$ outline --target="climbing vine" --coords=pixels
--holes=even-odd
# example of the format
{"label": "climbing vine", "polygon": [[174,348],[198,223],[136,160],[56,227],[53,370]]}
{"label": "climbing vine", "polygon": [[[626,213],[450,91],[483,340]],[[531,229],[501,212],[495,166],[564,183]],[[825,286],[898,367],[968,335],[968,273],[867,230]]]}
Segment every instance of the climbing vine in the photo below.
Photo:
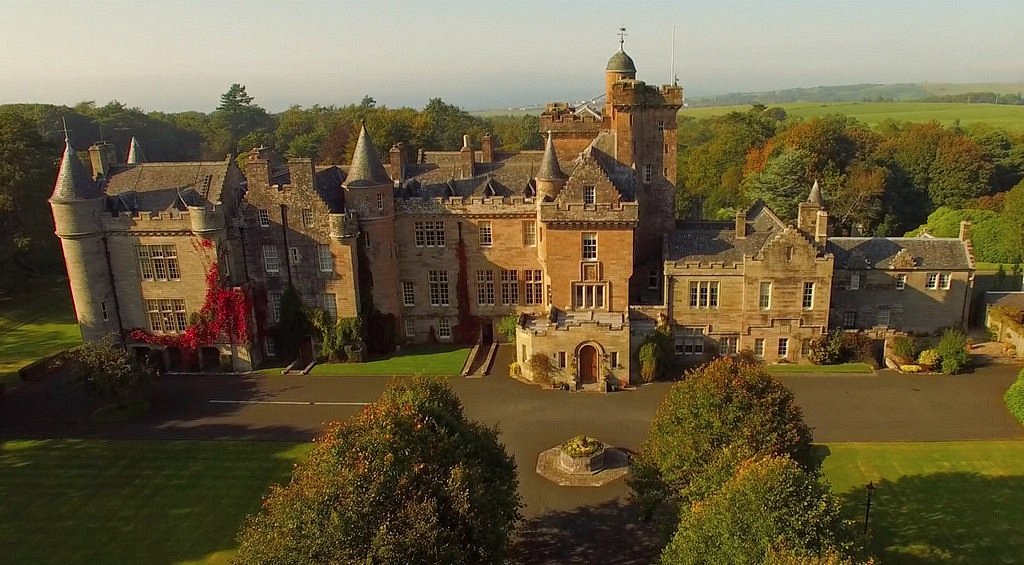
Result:
{"label": "climbing vine", "polygon": [[453,330],[454,341],[458,343],[470,343],[476,340],[479,333],[479,318],[470,315],[470,302],[468,282],[468,263],[464,240],[461,236],[461,229],[456,248],[457,259],[459,271],[457,276],[456,293],[458,308],[458,321]]}

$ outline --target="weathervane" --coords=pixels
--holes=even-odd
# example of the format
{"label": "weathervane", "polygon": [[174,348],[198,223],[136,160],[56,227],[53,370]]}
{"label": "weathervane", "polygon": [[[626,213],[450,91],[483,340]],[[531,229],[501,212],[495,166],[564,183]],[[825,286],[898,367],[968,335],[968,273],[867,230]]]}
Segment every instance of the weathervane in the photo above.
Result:
{"label": "weathervane", "polygon": [[620,51],[623,51],[624,38],[628,35],[626,32],[626,28],[624,27],[620,27],[618,32],[620,44]]}

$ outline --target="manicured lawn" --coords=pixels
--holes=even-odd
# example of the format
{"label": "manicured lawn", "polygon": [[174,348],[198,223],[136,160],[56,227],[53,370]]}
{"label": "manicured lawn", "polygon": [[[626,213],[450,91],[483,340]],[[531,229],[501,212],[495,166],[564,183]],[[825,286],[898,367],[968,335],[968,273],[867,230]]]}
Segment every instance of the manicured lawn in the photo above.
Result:
{"label": "manicured lawn", "polygon": [[1001,265],[1008,276],[1013,272],[1014,267],[1014,263],[995,263],[977,262],[975,266],[977,271],[982,272],[997,272]]}
{"label": "manicured lawn", "polygon": [[70,291],[65,283],[48,287],[39,288],[35,292],[10,295],[0,295],[0,383],[17,383],[17,370],[40,358],[80,344],[81,334],[75,318],[70,296]]}
{"label": "manicured lawn", "polygon": [[878,487],[874,494],[870,519],[874,553],[886,564],[952,563],[959,564],[1020,563],[1024,548],[1024,441],[980,441],[974,442],[900,443],[841,443],[827,445],[831,453],[824,461],[824,473],[843,500],[848,516],[863,525],[866,484],[871,480]]}
{"label": "manicured lawn", "polygon": [[[408,346],[399,354],[395,354],[383,359],[379,359],[361,363],[327,363],[314,365],[310,375],[337,376],[399,376],[419,374],[434,376],[455,376],[461,371],[471,348],[459,346],[439,345]],[[269,374],[279,374],[281,369],[265,369],[260,373]]]}
{"label": "manicured lawn", "polygon": [[0,557],[0,561],[11,564],[188,563],[227,563],[236,546],[234,537],[245,516],[256,509],[271,483],[288,481],[293,464],[307,452],[309,445],[263,442],[131,441],[41,440],[0,442]]}
{"label": "manicured lawn", "polygon": [[766,368],[770,374],[840,374],[861,373],[868,374],[873,373],[873,369],[867,364],[858,362],[832,365],[792,364],[767,365]]}

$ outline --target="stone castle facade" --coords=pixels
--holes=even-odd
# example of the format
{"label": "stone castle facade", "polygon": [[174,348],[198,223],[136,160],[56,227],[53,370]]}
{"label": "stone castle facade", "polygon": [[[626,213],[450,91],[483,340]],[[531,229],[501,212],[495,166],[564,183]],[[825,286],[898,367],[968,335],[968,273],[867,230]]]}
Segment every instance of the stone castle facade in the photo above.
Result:
{"label": "stone castle facade", "polygon": [[[339,317],[361,316],[367,304],[395,317],[398,335],[407,342],[451,341],[460,322],[475,320],[480,342],[494,341],[499,319],[517,314],[516,357],[521,364],[538,353],[548,357],[559,376],[595,388],[607,381],[627,384],[636,380],[635,349],[658,321],[673,325],[676,354],[693,361],[747,349],[771,362],[804,360],[808,341],[833,327],[868,330],[925,332],[965,323],[974,269],[965,226],[959,239],[829,238],[828,214],[817,186],[800,209],[797,223],[789,226],[761,203],[737,215],[734,222],[680,222],[674,217],[677,115],[684,95],[679,85],[652,86],[637,79],[634,61],[621,49],[608,61],[604,107],[549,104],[539,120],[547,138],[544,151],[502,152],[486,134],[477,149],[466,137],[461,151],[421,151],[412,156],[398,143],[382,157],[363,128],[349,166],[321,166],[295,158],[280,167],[266,149],[249,152],[243,172],[232,161],[196,163],[145,163],[134,139],[126,162],[116,164],[109,144],[89,148],[93,174],[89,176],[68,143],[51,202],[83,337],[89,341],[139,328],[154,334],[179,334],[204,301],[207,272],[216,261],[224,285],[242,287],[254,297],[255,336],[251,343],[218,343],[204,347],[203,360],[228,359],[235,370],[252,368],[277,355],[274,338],[283,291],[291,284],[305,303]],[[172,367],[180,352],[161,353]],[[128,340],[131,347],[161,348]]]}

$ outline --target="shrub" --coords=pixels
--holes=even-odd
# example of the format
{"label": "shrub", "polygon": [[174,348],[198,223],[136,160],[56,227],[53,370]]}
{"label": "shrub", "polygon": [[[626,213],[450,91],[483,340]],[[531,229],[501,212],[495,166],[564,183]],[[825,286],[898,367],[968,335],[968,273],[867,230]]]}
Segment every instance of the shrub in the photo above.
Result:
{"label": "shrub", "polygon": [[578,435],[560,444],[559,449],[571,457],[588,457],[593,455],[602,450],[604,446],[599,440],[585,435]]}
{"label": "shrub", "polygon": [[515,342],[515,334],[519,319],[519,314],[512,313],[500,319],[497,325],[498,334],[502,336],[507,342]]}
{"label": "shrub", "polygon": [[904,373],[909,373],[914,374],[922,372],[922,368],[920,365],[912,364],[906,364],[902,365],[899,365],[899,370]]}
{"label": "shrub", "polygon": [[640,372],[643,383],[651,383],[657,376],[659,372],[659,358],[657,344],[651,341],[647,341],[640,346],[638,353],[638,358],[640,365]]}
{"label": "shrub", "polygon": [[818,338],[813,339],[810,345],[810,352],[809,357],[812,363],[818,365],[829,365],[841,363],[843,358],[842,333],[842,329],[836,329],[829,333]]}
{"label": "shrub", "polygon": [[1024,369],[1019,374],[1017,380],[1009,387],[1004,396],[1004,401],[1010,413],[1022,424],[1024,424]]}
{"label": "shrub", "polygon": [[868,364],[874,368],[878,368],[878,361],[875,351],[875,341],[869,336],[863,333],[845,332],[841,334],[840,345],[842,362],[857,361]]}
{"label": "shrub", "polygon": [[522,376],[522,370],[518,362],[511,362],[508,368],[509,376],[514,378],[518,378]]}
{"label": "shrub", "polygon": [[970,360],[967,348],[966,336],[959,330],[950,328],[946,330],[943,334],[936,348],[941,359],[941,371],[946,374],[958,374],[963,372],[969,365]]}
{"label": "shrub", "polygon": [[552,374],[553,369],[551,361],[549,357],[542,353],[535,353],[526,361],[526,367],[530,373],[530,378],[535,382],[546,384],[550,383],[552,379]]}
{"label": "shrub", "polygon": [[91,393],[100,396],[109,396],[113,398],[117,406],[124,406],[131,398],[133,394],[146,386],[152,376],[152,370],[142,363],[137,362],[124,348],[114,342],[110,336],[98,342],[87,342],[75,349],[71,355],[70,372],[73,379]]}
{"label": "shrub", "polygon": [[939,352],[935,349],[930,348],[922,351],[920,353],[917,360],[918,364],[925,367],[933,368],[938,365],[940,358]]}
{"label": "shrub", "polygon": [[913,338],[906,336],[898,336],[892,339],[890,350],[897,362],[904,363],[911,363],[917,358],[918,352],[918,346]]}

